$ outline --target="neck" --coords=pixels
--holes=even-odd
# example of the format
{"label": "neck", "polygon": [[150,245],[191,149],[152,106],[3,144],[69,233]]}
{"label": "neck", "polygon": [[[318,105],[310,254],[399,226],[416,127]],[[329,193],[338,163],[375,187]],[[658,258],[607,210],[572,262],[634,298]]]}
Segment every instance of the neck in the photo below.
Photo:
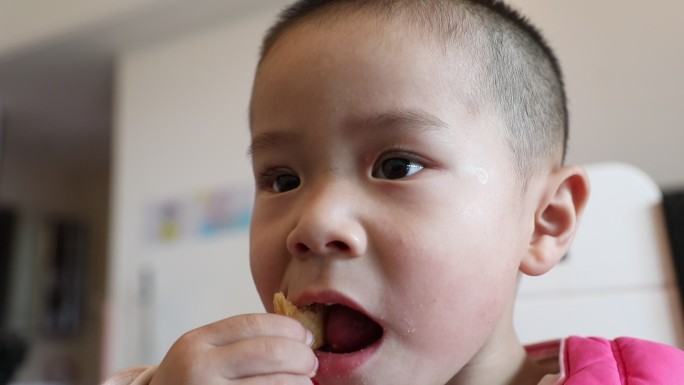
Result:
{"label": "neck", "polygon": [[489,339],[467,365],[460,370],[458,374],[445,385],[479,385],[483,384],[494,385],[537,385],[546,374],[551,374],[529,358],[523,346],[520,342],[512,326],[512,308],[507,317],[502,317],[502,324],[492,334]]}

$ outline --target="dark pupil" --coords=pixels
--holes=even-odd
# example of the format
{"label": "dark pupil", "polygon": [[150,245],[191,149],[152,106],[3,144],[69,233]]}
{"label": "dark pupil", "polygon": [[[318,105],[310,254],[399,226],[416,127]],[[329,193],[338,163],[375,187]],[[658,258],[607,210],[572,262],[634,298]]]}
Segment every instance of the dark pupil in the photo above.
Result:
{"label": "dark pupil", "polygon": [[291,175],[282,175],[278,176],[275,182],[275,187],[278,192],[283,192],[291,190],[297,188],[299,185],[299,181],[298,177]]}
{"label": "dark pupil", "polygon": [[404,177],[408,174],[410,166],[410,161],[405,159],[395,158],[385,160],[382,164],[382,174],[389,179],[396,179]]}

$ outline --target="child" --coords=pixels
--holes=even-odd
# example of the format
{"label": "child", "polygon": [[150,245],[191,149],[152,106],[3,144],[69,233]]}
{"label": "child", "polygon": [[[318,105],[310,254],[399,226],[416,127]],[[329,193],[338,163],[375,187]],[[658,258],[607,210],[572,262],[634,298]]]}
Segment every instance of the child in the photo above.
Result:
{"label": "child", "polygon": [[564,358],[548,368],[532,357],[520,343],[512,326],[513,304],[520,274],[538,275],[550,270],[568,250],[590,191],[583,168],[563,165],[567,133],[567,114],[562,80],[556,59],[537,31],[506,6],[496,1],[472,0],[322,1],[304,0],[287,9],[265,39],[253,89],[250,114],[253,166],[257,187],[251,231],[251,268],[260,297],[271,314],[273,293],[282,292],[296,305],[327,304],[325,347],[312,351],[312,333],[293,319],[272,314],[242,315],[222,320],[187,333],[176,342],[158,367],[129,372],[138,384],[311,384],[333,385],[390,384],[436,385],[449,384],[622,384],[627,382],[657,384],[684,383],[684,353],[674,348],[633,339],[608,340],[571,338],[550,353]]}

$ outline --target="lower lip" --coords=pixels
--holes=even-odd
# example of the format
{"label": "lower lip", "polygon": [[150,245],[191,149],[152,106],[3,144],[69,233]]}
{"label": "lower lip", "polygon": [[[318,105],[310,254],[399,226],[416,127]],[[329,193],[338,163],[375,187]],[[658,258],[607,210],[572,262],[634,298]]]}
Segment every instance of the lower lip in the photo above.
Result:
{"label": "lower lip", "polygon": [[338,354],[321,351],[315,352],[319,362],[319,368],[317,374],[321,376],[333,376],[338,379],[353,376],[355,371],[372,357],[378,349],[382,338],[375,343],[359,351],[350,353]]}

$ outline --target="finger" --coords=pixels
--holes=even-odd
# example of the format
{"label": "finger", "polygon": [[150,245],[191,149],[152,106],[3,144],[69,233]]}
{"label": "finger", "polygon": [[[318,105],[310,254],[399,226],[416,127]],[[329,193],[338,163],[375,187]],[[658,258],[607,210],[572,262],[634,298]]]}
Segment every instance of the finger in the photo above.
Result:
{"label": "finger", "polygon": [[312,385],[312,381],[309,377],[305,376],[288,374],[275,374],[263,376],[253,377],[248,378],[244,379],[239,382],[240,385]]}
{"label": "finger", "polygon": [[312,333],[299,322],[290,318],[278,315],[277,314],[249,314],[236,316],[221,320],[192,331],[191,333],[196,333],[200,339],[214,346],[226,345],[243,340],[248,339],[267,336],[272,337],[289,338],[310,345],[313,339]]}
{"label": "finger", "polygon": [[303,343],[288,338],[274,337],[263,337],[242,340],[238,342],[220,347],[216,353],[211,356],[213,362],[225,378],[232,380],[264,375],[283,373],[311,377],[315,374],[318,367],[318,361],[312,349]]}

